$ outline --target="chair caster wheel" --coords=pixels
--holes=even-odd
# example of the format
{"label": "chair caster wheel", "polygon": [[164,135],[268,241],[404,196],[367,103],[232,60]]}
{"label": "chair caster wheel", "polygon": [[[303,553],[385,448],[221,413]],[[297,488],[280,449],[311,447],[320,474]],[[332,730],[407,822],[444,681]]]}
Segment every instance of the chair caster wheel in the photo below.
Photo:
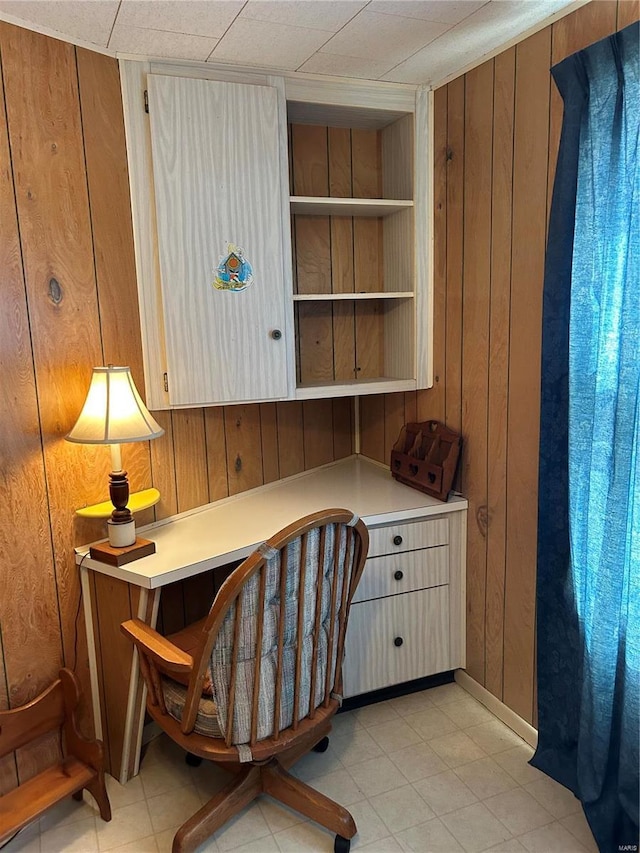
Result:
{"label": "chair caster wheel", "polygon": [[200,766],[203,760],[200,756],[195,755],[191,753],[186,753],[185,760],[187,765],[194,767]]}
{"label": "chair caster wheel", "polygon": [[325,736],[312,748],[314,752],[319,753],[324,753],[327,749],[329,745],[329,737]]}
{"label": "chair caster wheel", "polygon": [[334,853],[349,853],[351,842],[351,840],[343,837],[339,835],[336,835],[334,845]]}

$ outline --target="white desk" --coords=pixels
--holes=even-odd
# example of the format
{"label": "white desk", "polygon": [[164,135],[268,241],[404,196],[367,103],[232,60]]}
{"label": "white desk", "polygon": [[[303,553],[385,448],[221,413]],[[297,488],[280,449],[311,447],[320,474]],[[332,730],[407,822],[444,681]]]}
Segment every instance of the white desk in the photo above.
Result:
{"label": "white desk", "polygon": [[[395,481],[386,468],[361,456],[355,456],[240,494],[141,528],[138,532],[156,542],[157,553],[118,568],[89,558],[87,546],[76,550],[76,560],[81,569],[97,737],[104,736],[96,652],[95,627],[105,617],[93,599],[90,572],[100,573],[139,589],[137,615],[155,626],[161,587],[249,556],[256,546],[299,517],[329,507],[344,507],[357,513],[373,532],[370,556],[361,586],[368,574],[373,585],[370,596],[380,603],[387,594],[374,579],[374,569],[386,572],[390,566],[383,542],[404,537],[403,553],[438,555],[440,562],[428,571],[439,579],[421,581],[447,591],[447,620],[436,622],[447,633],[445,649],[438,660],[447,660],[443,670],[464,666],[464,587],[467,500],[455,497],[445,504]],[[112,758],[115,731],[124,728],[120,766],[110,770],[122,782],[137,772],[144,704],[136,657],[132,654],[129,673],[122,673],[129,683],[125,725],[109,727]],[[420,602],[405,578],[403,589],[393,589],[395,604],[406,597],[396,593],[407,592],[413,608]],[[355,618],[359,646],[364,645],[361,625],[369,620]],[[352,607],[352,618],[356,607],[364,607],[366,600]],[[113,619],[114,607],[104,608]],[[420,613],[411,617],[420,621]]]}

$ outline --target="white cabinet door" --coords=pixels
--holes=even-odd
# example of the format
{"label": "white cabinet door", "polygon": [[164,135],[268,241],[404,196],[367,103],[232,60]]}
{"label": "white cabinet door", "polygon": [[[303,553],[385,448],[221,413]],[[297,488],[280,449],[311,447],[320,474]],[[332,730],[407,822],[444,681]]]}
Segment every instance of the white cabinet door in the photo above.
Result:
{"label": "white cabinet door", "polygon": [[[275,88],[151,74],[147,77],[158,237],[170,404],[176,406],[280,398],[288,395],[287,347],[293,345],[285,337],[287,303],[283,282],[283,251],[278,106]],[[242,268],[231,290],[214,287],[218,265],[228,254],[228,244],[242,249],[241,259],[252,265],[252,284],[242,288],[247,268]],[[238,274],[238,261],[231,257],[227,272]]]}

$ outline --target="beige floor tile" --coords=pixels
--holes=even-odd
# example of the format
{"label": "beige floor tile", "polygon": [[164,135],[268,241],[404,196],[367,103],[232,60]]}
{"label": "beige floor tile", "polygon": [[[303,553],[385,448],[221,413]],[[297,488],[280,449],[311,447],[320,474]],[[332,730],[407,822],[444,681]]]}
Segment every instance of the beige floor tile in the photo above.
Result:
{"label": "beige floor tile", "polygon": [[472,726],[465,729],[466,734],[484,750],[487,754],[491,755],[505,751],[516,746],[521,746],[525,743],[519,736],[500,721],[495,719],[492,719],[479,725]]}
{"label": "beige floor tile", "polygon": [[145,794],[140,776],[137,776],[131,779],[124,785],[122,785],[110,775],[105,776],[107,792],[110,802],[113,811],[124,806],[130,805],[145,799]]}
{"label": "beige floor tile", "polygon": [[470,696],[469,696],[441,706],[441,710],[461,729],[465,729],[469,727],[492,721],[494,717],[482,704]]}
{"label": "beige floor tile", "polygon": [[460,809],[477,801],[477,797],[451,769],[447,771],[415,782],[414,787],[437,816]]}
{"label": "beige floor tile", "polygon": [[363,727],[368,728],[382,724],[397,721],[400,716],[389,701],[384,701],[357,709],[351,712]]}
{"label": "beige floor tile", "polygon": [[505,792],[517,787],[516,781],[491,758],[487,757],[456,768],[455,772],[462,780],[476,795],[481,800]]}
{"label": "beige floor tile", "polygon": [[364,727],[358,727],[348,734],[340,733],[331,739],[332,746],[344,767],[348,768],[366,761],[383,755],[382,749]]}
{"label": "beige floor tile", "polygon": [[157,834],[170,827],[179,826],[199,810],[202,804],[202,799],[194,785],[190,785],[147,799],[147,803],[154,833]]}
{"label": "beige floor tile", "polygon": [[127,844],[112,849],[109,853],[158,853],[158,848],[156,838],[153,834],[150,836],[132,841]]}
{"label": "beige floor tile", "polygon": [[144,800],[112,811],[112,820],[107,823],[100,820],[96,820],[98,843],[100,851],[106,851],[152,835],[155,831],[152,825],[146,800]]}
{"label": "beige floor tile", "polygon": [[342,769],[321,777],[315,778],[311,784],[313,788],[336,802],[346,807],[365,799],[366,795],[357,783],[345,769]]}
{"label": "beige floor tile", "polygon": [[542,778],[546,778],[544,774],[527,763],[533,754],[533,750],[529,745],[522,742],[522,744],[500,753],[494,755],[494,760],[502,766],[520,785],[524,785]]}
{"label": "beige floor tile", "polygon": [[434,704],[429,696],[430,690],[423,690],[417,692],[397,697],[389,701],[389,704],[397,711],[400,716],[407,716],[434,707]]}
{"label": "beige floor tile", "polygon": [[526,849],[523,846],[517,839],[513,838],[488,849],[487,853],[524,853]]}
{"label": "beige floor tile", "polygon": [[258,801],[260,809],[270,830],[274,834],[302,822],[306,820],[304,816],[294,810],[275,800],[267,796],[261,796]]}
{"label": "beige floor tile", "polygon": [[146,764],[159,762],[165,764],[172,764],[176,766],[181,766],[185,764],[185,751],[167,736],[163,734],[161,734],[146,745],[141,761],[141,767]]}
{"label": "beige floor tile", "polygon": [[437,706],[441,706],[468,697],[468,693],[456,683],[453,682],[433,688],[431,688],[427,691],[430,701]]}
{"label": "beige floor tile", "polygon": [[420,742],[422,737],[410,726],[397,716],[395,721],[384,723],[379,725],[371,726],[368,731],[371,736],[382,748],[387,754],[395,752]]}
{"label": "beige floor tile", "polygon": [[184,787],[188,787],[192,783],[197,790],[203,802],[205,802],[229,783],[233,778],[231,774],[218,765],[213,762],[208,761],[203,763],[197,768],[190,768],[190,783],[185,783]]}
{"label": "beige floor tile", "polygon": [[263,815],[258,802],[254,801],[238,815],[224,825],[215,835],[215,839],[220,850],[225,851],[233,849],[271,835],[271,833]]}
{"label": "beige floor tile", "polygon": [[[367,853],[402,853],[403,849],[398,841],[392,836],[387,837],[366,845],[357,847],[357,851],[367,851]],[[352,850],[356,846],[352,843]]]}
{"label": "beige floor tile", "polygon": [[446,764],[431,748],[427,743],[421,742],[389,754],[389,757],[407,779],[412,782],[443,772],[448,769]]}
{"label": "beige floor tile", "polygon": [[41,838],[40,834],[39,821],[35,820],[11,840],[7,842],[0,849],[5,853],[41,853]]}
{"label": "beige floor tile", "polygon": [[88,799],[78,802],[69,797],[59,802],[44,813],[40,819],[40,832],[45,832],[51,829],[59,828],[65,825],[86,820],[91,818],[95,818],[99,813],[95,805],[93,798],[88,795]]}
{"label": "beige floor tile", "polygon": [[416,731],[424,740],[428,741],[432,739],[458,730],[458,728],[452,720],[438,708],[432,707],[417,713],[409,715],[404,718],[406,723],[416,730]]}
{"label": "beige floor tile", "polygon": [[355,729],[363,727],[356,715],[356,710],[337,714],[332,717],[331,722],[332,730],[331,728],[330,739],[334,736],[344,736],[352,734]]}
{"label": "beige floor tile", "polygon": [[361,791],[369,798],[406,784],[405,777],[386,755],[359,764],[349,769],[350,774]]}
{"label": "beige floor tile", "polygon": [[563,826],[557,821],[546,826],[538,828],[519,837],[525,849],[531,853],[586,853],[586,848]]}
{"label": "beige floor tile", "polygon": [[94,816],[77,822],[67,823],[42,833],[41,838],[41,850],[45,853],[82,853],[98,853],[98,839],[96,831],[96,820]]}
{"label": "beige floor tile", "polygon": [[547,810],[542,807],[538,801],[522,788],[516,789],[502,793],[484,800],[485,804],[495,816],[499,818],[507,827],[513,836],[517,836],[553,822],[553,817]]}
{"label": "beige floor tile", "polygon": [[583,811],[581,811],[560,820],[561,824],[591,853],[598,853],[598,848]]}
{"label": "beige floor tile", "polygon": [[352,848],[359,848],[381,840],[382,839],[389,836],[389,830],[380,818],[377,813],[367,800],[349,806],[349,810],[356,824],[358,831],[352,842]]}
{"label": "beige floor tile", "polygon": [[481,748],[475,743],[462,731],[457,731],[429,741],[429,745],[444,761],[450,768],[454,768],[478,759],[486,757]]}
{"label": "beige floor tile", "polygon": [[[279,853],[280,849],[273,835],[268,835],[255,840],[234,849],[234,853]],[[199,849],[197,853],[201,853]]]}
{"label": "beige floor tile", "polygon": [[172,853],[172,845],[173,839],[179,827],[180,826],[175,826],[155,834],[155,837],[157,845],[158,853]]}
{"label": "beige floor tile", "polygon": [[398,833],[396,837],[403,851],[411,851],[411,853],[463,853],[463,849],[445,826],[438,818],[434,819]]}
{"label": "beige floor tile", "polygon": [[392,833],[395,834],[418,824],[434,816],[430,808],[411,785],[407,785],[401,788],[394,789],[370,798],[370,803]]}
{"label": "beige floor tile", "polygon": [[146,798],[151,798],[188,785],[192,784],[192,769],[185,763],[184,758],[179,761],[175,759],[165,760],[160,758],[150,762],[145,761],[141,768],[139,776]]}
{"label": "beige floor tile", "polygon": [[572,792],[554,780],[546,776],[524,786],[527,791],[546,809],[557,819],[562,818],[581,811],[581,803]]}
{"label": "beige floor tile", "polygon": [[446,815],[441,818],[446,827],[455,837],[467,853],[479,853],[510,838],[510,834],[502,822],[495,817],[486,807],[483,803],[476,803]]}
{"label": "beige floor tile", "polygon": [[323,753],[316,753],[312,751],[301,758],[291,769],[292,774],[304,781],[308,781],[315,778],[344,768],[333,742],[333,738],[330,738],[329,748]]}
{"label": "beige floor tile", "polygon": [[281,853],[329,853],[333,853],[335,835],[313,823],[303,823],[276,834],[275,838]]}

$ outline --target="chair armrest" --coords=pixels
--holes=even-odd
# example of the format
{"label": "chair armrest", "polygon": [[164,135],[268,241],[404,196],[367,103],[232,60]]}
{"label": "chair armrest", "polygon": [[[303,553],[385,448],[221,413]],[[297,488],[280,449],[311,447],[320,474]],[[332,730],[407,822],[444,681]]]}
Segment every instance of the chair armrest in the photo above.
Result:
{"label": "chair armrest", "polygon": [[151,659],[160,670],[168,674],[175,673],[184,673],[189,675],[193,668],[193,660],[192,656],[181,650],[147,624],[136,618],[125,622],[121,624],[121,631],[134,642],[139,651]]}

